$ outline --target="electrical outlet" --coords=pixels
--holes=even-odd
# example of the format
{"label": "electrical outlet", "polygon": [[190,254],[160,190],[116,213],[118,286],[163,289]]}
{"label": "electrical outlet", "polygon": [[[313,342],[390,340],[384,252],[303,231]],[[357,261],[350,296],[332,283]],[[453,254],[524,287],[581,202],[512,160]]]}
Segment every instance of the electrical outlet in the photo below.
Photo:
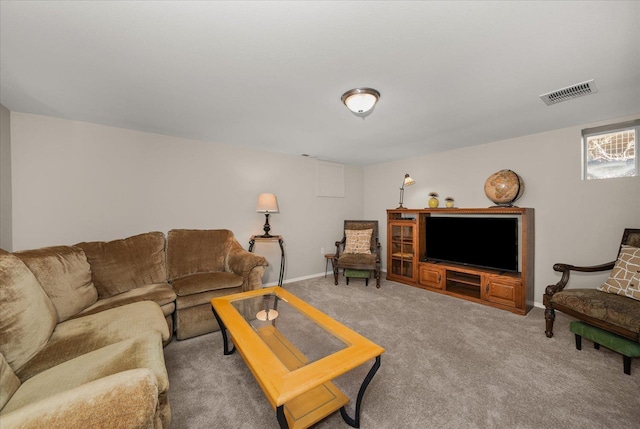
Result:
{"label": "electrical outlet", "polygon": [[324,255],[325,253],[325,248],[323,247],[321,247],[320,251],[321,255]]}

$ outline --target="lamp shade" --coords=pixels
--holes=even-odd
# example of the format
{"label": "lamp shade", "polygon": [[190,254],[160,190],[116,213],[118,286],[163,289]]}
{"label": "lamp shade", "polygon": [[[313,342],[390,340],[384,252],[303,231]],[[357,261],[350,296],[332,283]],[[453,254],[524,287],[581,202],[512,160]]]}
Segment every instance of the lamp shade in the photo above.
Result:
{"label": "lamp shade", "polygon": [[379,99],[381,94],[377,90],[370,88],[356,88],[346,92],[342,95],[341,99],[348,109],[357,114],[362,114],[367,112],[372,109]]}
{"label": "lamp shade", "polygon": [[256,211],[260,213],[278,213],[279,211],[277,201],[275,194],[271,193],[261,193],[258,197],[257,208],[256,206]]}
{"label": "lamp shade", "polygon": [[407,173],[404,178],[403,185],[403,187],[411,186],[411,185],[415,184],[415,180],[411,178],[409,174]]}

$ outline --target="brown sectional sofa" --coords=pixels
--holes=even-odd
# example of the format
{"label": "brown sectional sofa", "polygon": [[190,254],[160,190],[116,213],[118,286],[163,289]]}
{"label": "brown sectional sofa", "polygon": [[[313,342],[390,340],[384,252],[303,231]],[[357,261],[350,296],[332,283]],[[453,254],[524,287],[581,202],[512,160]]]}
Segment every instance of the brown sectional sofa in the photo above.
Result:
{"label": "brown sectional sofa", "polygon": [[212,297],[260,287],[266,259],[243,250],[229,230],[171,230],[166,240],[163,233],[153,232],[108,242],[85,242],[72,246],[60,246],[10,253],[0,249],[0,428],[78,427],[143,428],[168,428],[171,420],[168,393],[168,380],[162,349],[171,339],[174,327],[178,340],[219,329],[207,302]]}

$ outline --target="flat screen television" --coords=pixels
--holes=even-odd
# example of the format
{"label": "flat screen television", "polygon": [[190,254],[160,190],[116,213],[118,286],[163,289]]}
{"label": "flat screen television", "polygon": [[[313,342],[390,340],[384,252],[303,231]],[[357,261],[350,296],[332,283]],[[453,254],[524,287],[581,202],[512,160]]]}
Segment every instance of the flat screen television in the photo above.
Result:
{"label": "flat screen television", "polygon": [[426,261],[451,263],[518,273],[518,219],[511,217],[493,217],[433,216],[426,218],[426,238],[425,242],[426,248],[425,257]]}

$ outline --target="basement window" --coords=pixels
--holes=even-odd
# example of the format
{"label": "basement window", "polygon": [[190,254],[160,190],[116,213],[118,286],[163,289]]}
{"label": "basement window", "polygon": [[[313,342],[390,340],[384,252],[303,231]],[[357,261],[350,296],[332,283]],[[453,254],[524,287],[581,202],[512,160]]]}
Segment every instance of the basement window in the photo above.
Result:
{"label": "basement window", "polygon": [[628,122],[615,124],[582,130],[583,174],[584,180],[639,176],[639,162],[637,154],[637,140],[640,133],[640,119]]}

